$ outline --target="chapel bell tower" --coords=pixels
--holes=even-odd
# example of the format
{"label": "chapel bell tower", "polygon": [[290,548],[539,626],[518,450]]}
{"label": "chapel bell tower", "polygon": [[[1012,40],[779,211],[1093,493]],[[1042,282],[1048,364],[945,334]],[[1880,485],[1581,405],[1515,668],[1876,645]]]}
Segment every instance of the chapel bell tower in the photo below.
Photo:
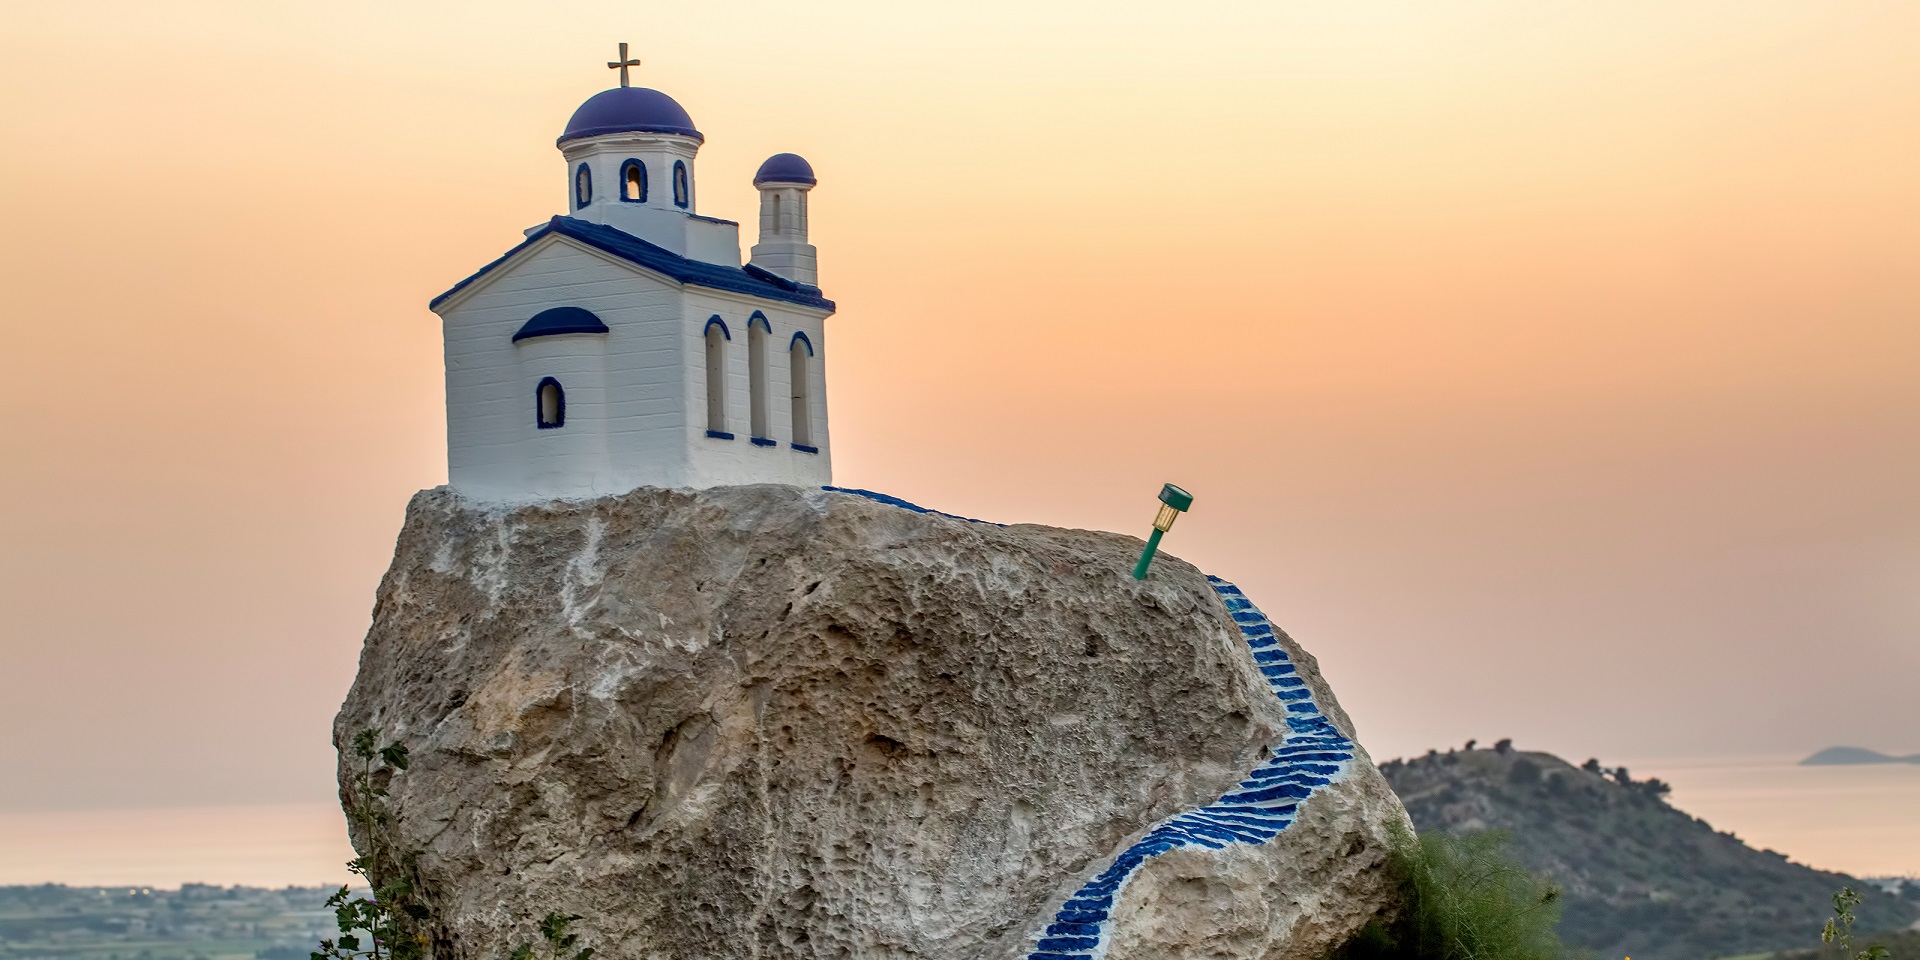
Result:
{"label": "chapel bell tower", "polygon": [[780,153],[767,159],[757,171],[753,181],[760,194],[759,241],[751,249],[751,264],[800,283],[817,284],[817,249],[808,242],[808,193],[818,183],[811,166],[804,158],[792,153]]}

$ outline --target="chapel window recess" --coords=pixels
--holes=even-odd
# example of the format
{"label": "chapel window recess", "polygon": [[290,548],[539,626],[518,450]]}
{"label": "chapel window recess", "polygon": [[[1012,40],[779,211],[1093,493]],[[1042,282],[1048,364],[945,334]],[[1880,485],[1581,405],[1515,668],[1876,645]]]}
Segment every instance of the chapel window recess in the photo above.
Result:
{"label": "chapel window recess", "polygon": [[749,323],[749,356],[750,424],[751,438],[757,441],[764,440],[770,437],[766,344],[768,337],[766,320],[757,318]]}
{"label": "chapel window recess", "polygon": [[726,338],[723,327],[717,323],[710,323],[706,331],[706,375],[707,431],[709,435],[727,439],[733,438],[727,431],[725,376],[725,352]]}
{"label": "chapel window recess", "polygon": [[647,197],[647,184],[646,169],[643,163],[636,159],[628,159],[624,165],[622,175],[622,199],[627,202],[645,203]]}
{"label": "chapel window recess", "polygon": [[790,366],[792,442],[796,447],[812,448],[814,444],[811,427],[810,380],[810,369],[811,351],[809,342],[797,336],[790,346]]}
{"label": "chapel window recess", "polygon": [[556,429],[564,426],[565,416],[565,397],[563,388],[557,380],[551,377],[541,380],[536,389],[536,424],[539,429]]}

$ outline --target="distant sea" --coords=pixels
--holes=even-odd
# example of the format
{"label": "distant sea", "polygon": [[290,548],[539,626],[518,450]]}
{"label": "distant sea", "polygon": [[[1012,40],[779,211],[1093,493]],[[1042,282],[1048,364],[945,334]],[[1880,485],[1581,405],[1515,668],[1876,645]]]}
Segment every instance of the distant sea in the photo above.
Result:
{"label": "distant sea", "polygon": [[[0,813],[0,884],[141,885],[173,887],[183,882],[254,886],[329,885],[348,881],[343,864],[351,855],[340,810],[330,803],[291,805]],[[1634,780],[1657,777],[1674,785],[1671,803],[1756,847],[1775,849],[1802,864],[1864,876],[1920,875],[1920,764],[1800,767],[1797,756],[1626,761]]]}
{"label": "distant sea", "polygon": [[308,804],[14,812],[0,811],[0,885],[54,882],[78,886],[140,885],[173,888],[183,882],[274,887],[342,884],[351,879],[343,864],[354,855],[347,841],[344,817],[336,804]]}
{"label": "distant sea", "polygon": [[1720,830],[1733,832],[1752,847],[1774,849],[1798,863],[1859,876],[1920,876],[1920,764],[1798,766],[1803,755],[1762,757],[1623,760],[1634,780],[1656,777],[1674,786],[1668,802]]}

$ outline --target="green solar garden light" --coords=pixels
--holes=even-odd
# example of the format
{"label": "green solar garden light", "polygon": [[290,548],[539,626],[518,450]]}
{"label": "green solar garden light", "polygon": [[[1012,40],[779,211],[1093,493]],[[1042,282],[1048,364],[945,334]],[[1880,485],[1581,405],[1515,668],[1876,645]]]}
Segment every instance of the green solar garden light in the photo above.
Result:
{"label": "green solar garden light", "polygon": [[1193,495],[1173,484],[1167,482],[1159,493],[1159,499],[1162,504],[1153,523],[1154,528],[1133,571],[1134,580],[1144,580],[1162,537],[1172,526],[1178,515],[1188,510],[1193,503]]}

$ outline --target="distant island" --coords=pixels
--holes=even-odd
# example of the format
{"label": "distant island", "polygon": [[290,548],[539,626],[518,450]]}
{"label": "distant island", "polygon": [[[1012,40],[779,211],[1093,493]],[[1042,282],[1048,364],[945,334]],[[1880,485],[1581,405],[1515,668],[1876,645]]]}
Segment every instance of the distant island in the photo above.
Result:
{"label": "distant island", "polygon": [[1848,746],[1836,746],[1824,749],[1800,761],[1800,765],[1846,765],[1904,763],[1920,764],[1920,754],[1902,757],[1884,754],[1870,749]]}

